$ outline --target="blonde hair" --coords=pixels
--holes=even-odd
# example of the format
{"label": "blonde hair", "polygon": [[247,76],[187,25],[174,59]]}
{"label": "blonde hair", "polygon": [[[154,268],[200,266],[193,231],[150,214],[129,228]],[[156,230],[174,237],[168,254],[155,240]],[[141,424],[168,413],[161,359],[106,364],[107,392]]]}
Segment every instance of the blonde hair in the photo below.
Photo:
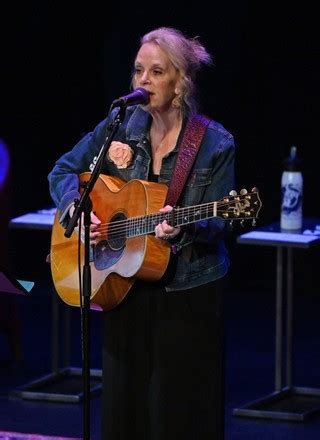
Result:
{"label": "blonde hair", "polygon": [[197,112],[196,86],[195,81],[197,72],[201,69],[202,65],[207,65],[212,64],[212,60],[211,56],[200,42],[198,37],[192,38],[187,37],[180,31],[176,29],[168,27],[161,27],[148,33],[141,37],[140,44],[151,43],[157,44],[167,54],[175,68],[180,72],[181,76],[180,95],[177,97],[183,114],[193,114]]}

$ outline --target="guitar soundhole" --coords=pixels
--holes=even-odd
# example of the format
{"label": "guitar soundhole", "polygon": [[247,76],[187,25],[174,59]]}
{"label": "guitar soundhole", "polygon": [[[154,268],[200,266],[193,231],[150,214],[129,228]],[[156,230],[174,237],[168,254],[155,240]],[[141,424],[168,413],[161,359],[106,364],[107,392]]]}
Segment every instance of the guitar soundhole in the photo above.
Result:
{"label": "guitar soundhole", "polygon": [[103,270],[115,264],[121,257],[124,251],[126,239],[125,223],[126,217],[121,213],[117,213],[112,219],[109,225],[107,233],[107,239],[99,241],[94,248],[94,263],[95,267],[99,270]]}
{"label": "guitar soundhole", "polygon": [[107,240],[109,245],[112,250],[116,251],[121,249],[125,246],[126,238],[126,216],[122,213],[118,213],[112,218],[108,228],[107,235]]}

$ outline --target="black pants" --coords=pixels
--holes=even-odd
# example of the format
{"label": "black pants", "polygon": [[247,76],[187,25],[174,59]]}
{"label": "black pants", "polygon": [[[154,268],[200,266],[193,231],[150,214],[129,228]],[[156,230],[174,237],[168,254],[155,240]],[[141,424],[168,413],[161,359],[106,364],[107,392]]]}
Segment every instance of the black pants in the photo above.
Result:
{"label": "black pants", "polygon": [[193,289],[168,293],[152,284],[137,282],[120,305],[105,314],[103,358],[102,436],[102,440],[128,440],[135,437],[141,440],[207,440],[222,440],[224,436],[224,352],[223,319],[221,295],[221,280]]}

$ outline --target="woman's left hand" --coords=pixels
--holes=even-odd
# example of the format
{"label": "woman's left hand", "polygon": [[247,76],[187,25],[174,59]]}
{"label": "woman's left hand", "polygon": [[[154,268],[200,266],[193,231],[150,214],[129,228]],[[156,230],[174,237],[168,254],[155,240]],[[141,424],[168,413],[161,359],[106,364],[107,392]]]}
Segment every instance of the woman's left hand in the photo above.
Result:
{"label": "woman's left hand", "polygon": [[[167,221],[168,220],[164,220],[164,221],[158,224],[155,228],[155,234],[158,239],[167,240],[173,239],[175,237],[180,233],[180,227],[174,227],[170,225]],[[165,213],[173,211],[173,207],[167,205],[159,210],[161,213]]]}

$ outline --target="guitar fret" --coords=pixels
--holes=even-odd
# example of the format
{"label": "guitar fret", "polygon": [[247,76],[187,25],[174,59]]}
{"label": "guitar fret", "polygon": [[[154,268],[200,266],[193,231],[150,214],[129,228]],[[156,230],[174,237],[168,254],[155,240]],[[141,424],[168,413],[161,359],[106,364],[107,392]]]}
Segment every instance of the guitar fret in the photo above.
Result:
{"label": "guitar fret", "polygon": [[175,212],[177,220],[176,225],[180,226],[196,222],[200,220],[207,219],[216,216],[217,213],[216,208],[216,202],[205,204],[204,205],[194,206],[179,209]]}
{"label": "guitar fret", "polygon": [[141,219],[138,218],[136,222],[135,236],[136,235],[140,235],[142,231],[141,230]]}
{"label": "guitar fret", "polygon": [[148,232],[150,233],[152,229],[153,225],[153,216],[148,216],[147,225]]}
{"label": "guitar fret", "polygon": [[126,225],[126,238],[130,238],[132,235],[132,224],[134,221],[134,219],[129,218],[128,220],[127,218]]}
{"label": "guitar fret", "polygon": [[148,234],[153,232],[156,225],[162,221],[162,214],[152,214],[144,217],[130,218],[126,220],[126,238],[130,238],[134,237]]}

